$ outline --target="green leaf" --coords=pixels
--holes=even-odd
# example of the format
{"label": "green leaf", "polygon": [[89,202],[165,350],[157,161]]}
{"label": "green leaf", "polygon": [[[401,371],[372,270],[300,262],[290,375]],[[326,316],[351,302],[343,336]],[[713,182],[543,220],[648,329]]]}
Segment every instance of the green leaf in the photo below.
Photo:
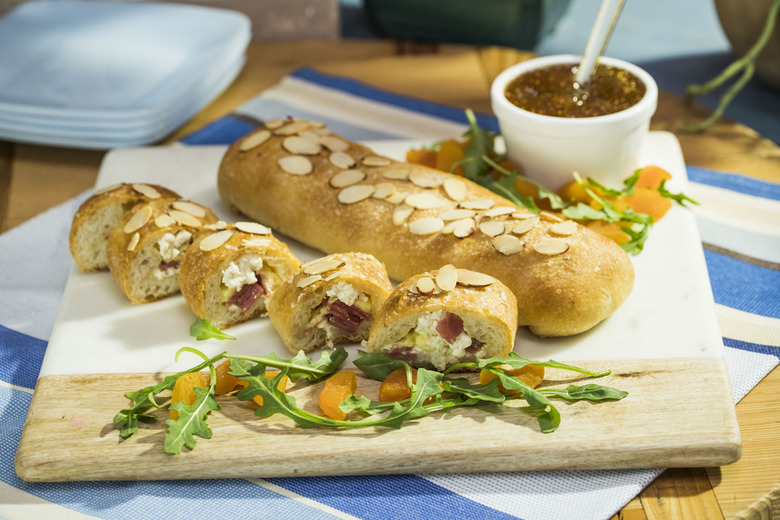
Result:
{"label": "green leaf", "polygon": [[479,401],[493,402],[498,403],[503,402],[507,399],[500,391],[498,387],[499,380],[495,379],[485,385],[477,384],[477,385],[470,383],[468,379],[462,378],[445,380],[444,387],[445,391],[461,394]]}
{"label": "green leaf", "polygon": [[363,395],[359,396],[351,395],[344,400],[339,406],[340,410],[348,414],[357,411],[369,415],[374,415],[383,413],[393,408],[394,403],[392,402],[373,401]]}
{"label": "green leaf", "polygon": [[684,207],[688,207],[685,202],[696,205],[700,205],[698,202],[682,193],[676,194],[669,192],[665,187],[666,179],[662,179],[659,186],[658,191],[660,195],[664,197],[672,200]]}
{"label": "green leaf", "polygon": [[207,320],[199,318],[190,326],[190,335],[199,341],[210,339],[227,340],[235,340],[236,338],[227,334],[215,327]]}
{"label": "green leaf", "polygon": [[[335,372],[349,356],[344,348],[339,347],[331,352],[323,351],[319,360],[314,362],[310,361],[302,349],[292,359],[283,359],[273,354],[261,357],[243,356],[226,354],[225,357],[231,359],[241,359],[279,369],[286,369],[289,379],[294,382],[303,377],[312,382],[319,380]],[[233,365],[231,361],[231,370]]]}
{"label": "green leaf", "polygon": [[175,402],[170,408],[180,413],[176,420],[169,419],[165,422],[169,426],[164,443],[164,449],[165,453],[179,454],[184,446],[192,450],[197,443],[194,436],[208,439],[212,437],[213,433],[206,423],[206,417],[209,412],[221,409],[214,396],[214,384],[207,388],[193,387],[197,398],[192,405],[188,405],[183,401]]}
{"label": "green leaf", "polygon": [[358,351],[359,357],[354,361],[354,365],[364,373],[368,378],[379,381],[384,381],[390,373],[398,369],[407,366],[405,362],[380,354],[372,354],[362,351]]}
{"label": "green leaf", "polygon": [[546,388],[539,391],[545,394],[573,401],[580,400],[596,401],[611,400],[620,400],[626,397],[629,393],[624,391],[613,388],[591,383],[581,386],[571,385],[564,389],[558,389]]}
{"label": "green leaf", "polygon": [[553,404],[540,392],[523,382],[518,378],[499,369],[490,367],[486,369],[496,375],[505,389],[511,391],[518,391],[522,392],[522,398],[526,400],[531,407],[540,411],[535,414],[539,422],[540,428],[543,433],[549,433],[555,431],[561,422],[560,414]]}
{"label": "green leaf", "polygon": [[471,180],[481,184],[481,177],[490,170],[490,166],[483,161],[482,157],[491,157],[495,156],[494,145],[495,133],[489,130],[481,128],[478,124],[472,110],[468,109],[465,112],[469,125],[469,129],[464,135],[464,137],[470,137],[470,141],[464,149],[465,155],[464,159],[456,163],[455,167],[460,166],[464,168],[465,176]]}

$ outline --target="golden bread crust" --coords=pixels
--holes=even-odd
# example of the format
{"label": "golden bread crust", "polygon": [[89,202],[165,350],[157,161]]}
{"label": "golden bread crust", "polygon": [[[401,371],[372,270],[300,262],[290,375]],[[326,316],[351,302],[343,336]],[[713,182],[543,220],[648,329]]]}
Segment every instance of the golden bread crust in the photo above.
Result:
{"label": "golden bread crust", "polygon": [[[310,174],[291,174],[280,166],[279,160],[294,155],[283,147],[288,136],[272,134],[265,142],[250,148],[244,144],[266,129],[261,129],[232,145],[224,157],[218,175],[218,189],[225,204],[254,219],[304,243],[328,253],[358,250],[373,255],[384,263],[391,278],[399,280],[449,264],[492,275],[507,285],[518,298],[518,325],[527,325],[538,336],[564,336],[586,331],[612,314],[630,294],[635,275],[629,256],[612,241],[572,221],[571,227],[556,233],[561,218],[544,213],[526,233],[512,232],[530,214],[490,191],[466,179],[418,165],[380,158],[368,148],[333,135],[327,136],[345,143],[337,153],[349,156],[356,163],[351,169],[366,174],[357,184],[368,188],[333,186],[336,177],[347,168],[334,164],[334,153],[324,146],[317,154],[304,156],[312,166]],[[453,210],[481,205],[486,209],[474,209],[472,232],[463,238],[456,237],[450,220],[438,218]],[[373,188],[375,194],[395,193],[382,199],[372,196],[352,203],[354,192]],[[416,199],[409,215],[403,218],[404,206],[411,206],[411,194],[424,194],[423,201]],[[497,244],[494,223],[483,229],[488,220],[504,225]],[[441,230],[423,234],[429,224],[438,227],[439,220],[445,225]],[[562,245],[567,249],[557,253],[544,245]],[[462,187],[462,199],[457,195],[451,186]],[[423,187],[432,180],[434,187]],[[507,208],[504,215],[499,208]]]}

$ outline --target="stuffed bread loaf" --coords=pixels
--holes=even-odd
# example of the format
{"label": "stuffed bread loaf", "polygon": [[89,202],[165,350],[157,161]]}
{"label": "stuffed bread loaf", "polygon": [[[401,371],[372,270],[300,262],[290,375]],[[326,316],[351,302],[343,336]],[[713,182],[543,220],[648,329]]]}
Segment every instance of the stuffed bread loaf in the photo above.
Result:
{"label": "stuffed bread loaf", "polygon": [[438,270],[417,275],[399,284],[381,308],[371,329],[366,347],[369,352],[403,360],[414,366],[441,370],[461,362],[472,362],[476,359],[495,356],[506,357],[513,348],[517,322],[517,301],[508,287],[491,276],[455,267],[449,264]]}
{"label": "stuffed bread loaf", "polygon": [[69,247],[76,264],[81,270],[87,272],[108,269],[106,254],[106,241],[110,231],[130,208],[139,203],[162,198],[173,199],[180,198],[178,194],[162,186],[142,183],[122,183],[98,191],[82,203],[74,216],[70,230]]}
{"label": "stuffed bread loaf", "polygon": [[295,354],[300,350],[307,352],[323,348],[333,348],[335,344],[358,343],[368,338],[368,333],[380,307],[393,289],[383,265],[371,255],[360,253],[331,254],[304,264],[294,278],[280,287],[272,294],[268,306],[269,317],[288,349]]}
{"label": "stuffed bread loaf", "polygon": [[185,200],[160,198],[136,205],[126,212],[109,234],[106,252],[110,272],[124,294],[134,303],[145,303],[161,299],[179,291],[178,276],[179,264],[183,254],[198,234],[204,231],[204,226],[218,222],[218,217],[207,207]]}
{"label": "stuffed bread loaf", "polygon": [[380,157],[368,148],[331,134],[320,124],[297,120],[277,121],[242,138],[227,150],[218,173],[218,188],[224,204],[306,244],[329,253],[357,250],[373,255],[384,263],[391,278],[399,280],[449,264],[491,275],[506,284],[518,298],[518,325],[526,325],[539,336],[564,336],[586,331],[612,314],[630,294],[635,274],[629,256],[614,242],[578,224],[549,213],[531,214],[492,192],[461,177],[424,167]]}
{"label": "stuffed bread loaf", "polygon": [[272,235],[271,229],[253,222],[240,222],[233,224],[207,226],[211,231],[198,236],[184,254],[180,264],[178,279],[180,288],[187,304],[195,314],[218,328],[225,328],[267,314],[267,303],[270,296],[279,287],[294,276],[301,264],[285,244]]}

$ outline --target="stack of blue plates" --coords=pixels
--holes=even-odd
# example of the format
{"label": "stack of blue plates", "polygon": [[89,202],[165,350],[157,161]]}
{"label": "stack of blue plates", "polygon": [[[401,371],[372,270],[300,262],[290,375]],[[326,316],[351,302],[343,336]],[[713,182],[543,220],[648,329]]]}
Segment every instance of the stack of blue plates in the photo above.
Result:
{"label": "stack of blue plates", "polygon": [[236,77],[244,65],[246,48],[251,38],[251,23],[245,15],[228,10],[177,4],[106,2],[70,0],[34,0],[18,7],[0,20],[0,139],[23,142],[93,149],[106,149],[151,144],[168,135],[220,94]]}

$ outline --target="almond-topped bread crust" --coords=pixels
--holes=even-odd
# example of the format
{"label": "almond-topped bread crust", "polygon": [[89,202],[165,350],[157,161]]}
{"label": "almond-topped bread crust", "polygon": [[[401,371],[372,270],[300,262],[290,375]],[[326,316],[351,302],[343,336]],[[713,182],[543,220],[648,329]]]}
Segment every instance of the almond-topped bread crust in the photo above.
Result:
{"label": "almond-topped bread crust", "polygon": [[[197,316],[208,321],[217,328],[223,329],[258,316],[265,316],[267,312],[267,302],[270,295],[284,283],[290,280],[300,268],[301,263],[285,244],[273,236],[270,229],[248,223],[221,225],[198,236],[184,254],[180,265],[179,276],[179,286],[187,304]],[[247,295],[243,298],[236,295],[243,289]],[[250,293],[244,286],[256,285]]]}
{"label": "almond-topped bread crust", "polygon": [[[223,158],[218,177],[219,192],[225,204],[286,235],[328,253],[356,250],[371,254],[384,263],[391,278],[399,280],[449,264],[491,275],[505,283],[518,298],[518,325],[527,325],[538,336],[564,336],[586,331],[611,315],[625,300],[633,288],[634,272],[629,256],[612,241],[576,223],[555,226],[566,220],[552,213],[533,214],[465,178],[422,166],[395,161],[378,155],[366,147],[331,134],[315,123],[288,120],[282,128],[257,130],[271,132],[259,145],[244,145],[254,134],[248,135],[230,147]],[[317,153],[293,154],[282,145],[286,135],[309,130],[321,138]],[[358,170],[365,175],[341,175],[347,170]],[[294,169],[286,164],[294,157]]]}
{"label": "almond-topped bread crust", "polygon": [[109,234],[106,252],[110,272],[124,294],[134,303],[145,303],[161,299],[179,291],[178,276],[178,266],[183,254],[197,236],[207,230],[204,226],[218,222],[218,218],[211,209],[189,201],[160,198],[138,204],[125,213]]}
{"label": "almond-topped bread crust", "polygon": [[[380,307],[393,289],[384,266],[373,256],[362,253],[342,253],[327,256],[304,264],[291,280],[280,287],[273,293],[268,303],[268,314],[274,326],[289,350],[295,354],[302,349],[305,353],[324,348],[333,348],[335,344],[357,343],[367,339],[369,330]],[[335,312],[328,307],[337,301],[340,308],[334,311],[344,319],[343,313],[354,313],[348,318],[360,322],[351,331],[334,325],[340,317],[329,317],[328,313]]]}
{"label": "almond-topped bread crust", "polygon": [[[508,287],[493,277],[448,265],[439,270],[416,275],[399,284],[382,306],[372,326],[367,344],[368,352],[405,360],[413,366],[442,370],[457,363],[495,356],[506,357],[513,348],[517,322],[517,300]],[[445,269],[454,276],[441,276]]]}
{"label": "almond-topped bread crust", "polygon": [[108,269],[106,256],[106,240],[111,230],[129,209],[139,203],[160,198],[171,199],[179,199],[179,195],[171,190],[159,185],[139,183],[122,183],[98,191],[81,204],[73,218],[69,239],[70,250],[76,264],[81,270],[87,272]]}

